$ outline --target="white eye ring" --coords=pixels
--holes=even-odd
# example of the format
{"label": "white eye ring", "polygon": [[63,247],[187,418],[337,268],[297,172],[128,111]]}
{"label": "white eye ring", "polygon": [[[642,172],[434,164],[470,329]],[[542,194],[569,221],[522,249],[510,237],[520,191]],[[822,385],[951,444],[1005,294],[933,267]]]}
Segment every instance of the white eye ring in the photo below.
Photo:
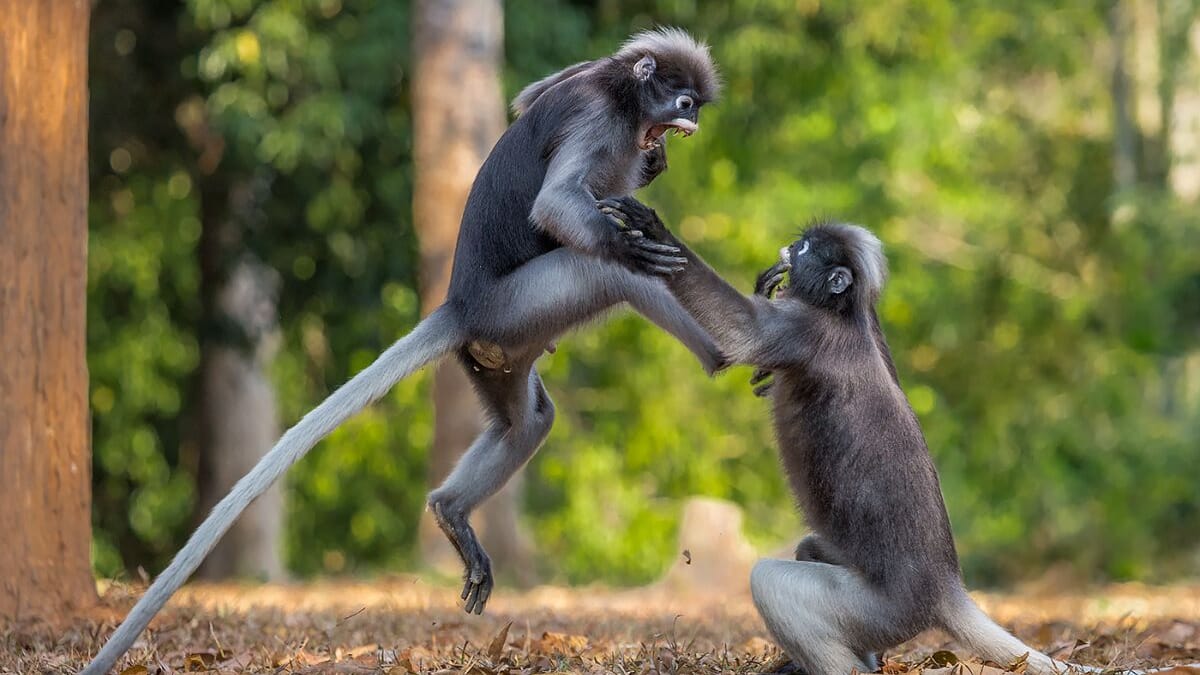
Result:
{"label": "white eye ring", "polygon": [[675,101],[676,108],[684,110],[691,109],[694,105],[694,100],[689,95],[680,95]]}
{"label": "white eye ring", "polygon": [[801,248],[797,251],[796,255],[799,256],[805,254],[810,249],[810,244],[809,240],[805,239],[802,244]]}

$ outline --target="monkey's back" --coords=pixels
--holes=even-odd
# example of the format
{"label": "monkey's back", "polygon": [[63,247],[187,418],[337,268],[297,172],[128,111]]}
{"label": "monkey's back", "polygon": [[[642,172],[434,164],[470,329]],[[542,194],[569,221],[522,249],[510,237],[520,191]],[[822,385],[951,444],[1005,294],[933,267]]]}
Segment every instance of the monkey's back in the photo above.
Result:
{"label": "monkey's back", "polygon": [[533,205],[544,181],[550,157],[565,127],[578,112],[577,91],[573,83],[568,82],[557,86],[541,96],[529,110],[512,124],[499,139],[480,169],[469,193],[460,227],[448,295],[448,301],[469,312],[478,309],[474,305],[487,295],[486,290],[493,282],[535,258],[560,247],[561,243],[535,227],[530,218]]}
{"label": "monkey's back", "polygon": [[892,377],[873,340],[866,338],[852,349],[842,345],[835,367],[812,368],[809,363],[777,372],[774,405],[776,431],[783,462],[808,525],[828,541],[875,586],[903,599],[913,612],[924,606],[931,610],[941,596],[959,583],[958,561],[936,471],[917,420],[898,384]]}
{"label": "monkey's back", "polygon": [[506,274],[532,259],[559,246],[551,237],[534,229],[529,216],[546,172],[546,160],[540,156],[531,124],[522,117],[503,134],[481,168],[472,186],[464,211],[457,242],[449,293],[451,300],[478,295],[480,286]]}

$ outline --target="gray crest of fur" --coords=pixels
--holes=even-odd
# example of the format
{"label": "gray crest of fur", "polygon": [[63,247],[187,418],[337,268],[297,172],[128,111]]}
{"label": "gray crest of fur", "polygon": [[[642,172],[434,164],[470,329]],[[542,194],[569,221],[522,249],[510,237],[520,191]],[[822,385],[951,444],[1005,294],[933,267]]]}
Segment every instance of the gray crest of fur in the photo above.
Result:
{"label": "gray crest of fur", "polygon": [[614,56],[617,60],[635,62],[647,54],[652,55],[660,64],[671,63],[693,74],[698,94],[706,101],[716,100],[720,92],[721,81],[707,44],[694,38],[684,30],[676,27],[661,27],[638,33],[628,39]]}
{"label": "gray crest of fur", "polygon": [[[707,44],[696,40],[685,31],[674,27],[665,27],[638,33],[629,38],[613,57],[622,61],[636,62],[648,53],[661,63],[672,63],[693,74],[696,81],[697,93],[706,101],[715,100],[720,92],[721,82]],[[526,113],[537,99],[553,87],[586,71],[594,65],[596,61],[585,61],[573,65],[526,86],[513,100],[510,106],[515,115],[519,116]]]}
{"label": "gray crest of fur", "polygon": [[830,227],[838,232],[847,250],[854,271],[862,277],[861,282],[872,296],[877,296],[882,288],[887,276],[887,265],[881,242],[872,232],[862,226],[842,223]]}

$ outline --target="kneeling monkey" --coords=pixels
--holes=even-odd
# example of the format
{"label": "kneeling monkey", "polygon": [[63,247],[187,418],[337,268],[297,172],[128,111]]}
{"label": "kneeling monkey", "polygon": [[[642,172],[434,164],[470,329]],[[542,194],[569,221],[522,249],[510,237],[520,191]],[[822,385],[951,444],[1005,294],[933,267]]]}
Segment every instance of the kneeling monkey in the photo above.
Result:
{"label": "kneeling monkey", "polygon": [[672,292],[731,359],[770,371],[775,429],[782,462],[806,521],[815,532],[800,542],[794,560],[761,560],[753,569],[750,582],[754,602],[772,635],[806,675],[845,675],[853,669],[865,673],[877,670],[876,654],[937,626],[988,660],[1007,665],[1026,655],[1029,673],[1040,675],[1067,670],[1098,672],[1103,670],[1057,661],[1030,648],[991,620],[969,597],[964,586],[938,476],[917,419],[901,387],[874,308],[887,272],[880,241],[863,227],[837,223],[814,224],[796,242],[781,250],[781,261],[758,276],[754,297],[744,297],[667,230],[655,213],[632,198],[600,201],[597,206],[630,238],[650,238],[678,247],[689,260],[684,270],[667,280]]}

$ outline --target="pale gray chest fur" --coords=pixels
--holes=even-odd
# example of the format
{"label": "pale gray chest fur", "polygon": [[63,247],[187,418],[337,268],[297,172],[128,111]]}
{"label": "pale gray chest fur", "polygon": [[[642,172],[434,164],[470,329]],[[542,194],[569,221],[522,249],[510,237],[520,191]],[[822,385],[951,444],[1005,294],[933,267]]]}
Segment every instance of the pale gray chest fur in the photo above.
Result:
{"label": "pale gray chest fur", "polygon": [[642,152],[622,152],[609,147],[602,150],[607,160],[596,163],[587,178],[587,187],[592,194],[599,199],[632,195],[638,184],[642,163]]}
{"label": "pale gray chest fur", "polygon": [[585,184],[592,195],[599,199],[631,195],[640,182],[640,175],[644,159],[643,152],[637,148],[636,132],[631,129],[616,129],[611,120],[617,119],[615,111],[607,110],[601,117],[605,119],[588,118],[576,128],[576,142],[570,145],[586,149],[591,156]]}

